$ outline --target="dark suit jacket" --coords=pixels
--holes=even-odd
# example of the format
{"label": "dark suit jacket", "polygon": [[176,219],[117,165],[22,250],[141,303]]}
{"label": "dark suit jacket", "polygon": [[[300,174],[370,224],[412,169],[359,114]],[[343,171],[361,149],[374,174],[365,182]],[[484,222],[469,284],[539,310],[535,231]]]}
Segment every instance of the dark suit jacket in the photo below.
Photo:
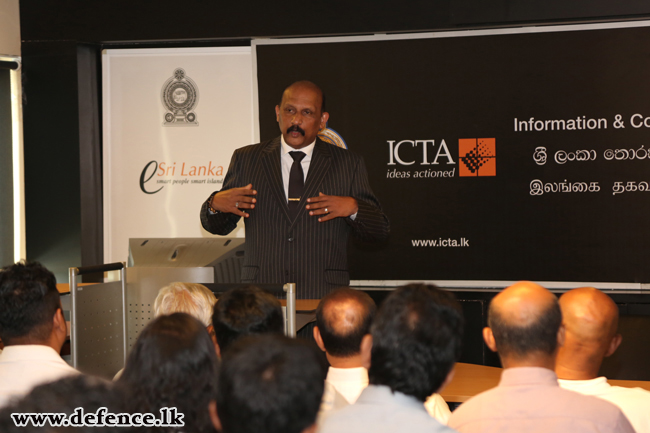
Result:
{"label": "dark suit jacket", "polygon": [[[349,233],[353,232],[365,241],[384,240],[389,234],[389,223],[370,187],[364,162],[360,156],[317,139],[306,180],[304,194],[299,204],[300,211],[294,221],[290,219],[281,173],[281,143],[279,138],[235,150],[222,190],[245,186],[250,183],[257,192],[255,209],[249,211],[250,217],[245,220],[246,234],[245,254],[242,276],[242,283],[284,283],[293,282],[297,284],[297,297],[301,299],[318,299],[337,287],[348,285],[347,247]],[[307,198],[317,196],[319,192],[329,195],[350,196],[358,201],[358,212],[354,221],[349,218],[337,218],[321,223],[305,209]],[[240,217],[230,213],[209,213],[209,199],[202,205],[201,220],[204,229],[213,234],[226,235],[234,229]]]}

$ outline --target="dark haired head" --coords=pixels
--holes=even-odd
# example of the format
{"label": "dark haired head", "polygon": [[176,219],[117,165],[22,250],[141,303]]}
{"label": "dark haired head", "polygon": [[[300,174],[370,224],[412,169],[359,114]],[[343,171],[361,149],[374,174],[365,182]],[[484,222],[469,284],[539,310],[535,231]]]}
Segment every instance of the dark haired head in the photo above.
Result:
{"label": "dark haired head", "polygon": [[454,364],[459,359],[461,348],[464,322],[461,308],[452,293],[431,285],[419,284],[410,284],[398,289],[386,298],[379,309],[371,328],[373,340],[369,378],[371,384],[389,386],[392,391],[397,391],[414,397],[423,402],[440,388]]}
{"label": "dark haired head", "polygon": [[33,342],[43,342],[49,338],[53,325],[53,316],[61,306],[55,276],[38,262],[28,262],[26,263],[19,263],[3,268],[0,272],[0,337],[5,345],[13,344],[12,340],[26,338]]}
{"label": "dark haired head", "polygon": [[376,311],[376,305],[370,296],[364,292],[345,287],[337,289],[325,296],[320,302],[316,311],[316,322],[327,353],[337,357],[349,357],[359,354],[362,338],[370,332],[370,327]]}
{"label": "dark haired head", "polygon": [[247,335],[269,333],[283,334],[284,330],[284,320],[280,303],[277,298],[270,293],[255,286],[249,286],[230,290],[221,295],[214,307],[212,322],[219,348],[222,354],[231,344],[239,338]]}
{"label": "dark haired head", "polygon": [[219,384],[216,396],[217,410],[223,433],[300,433],[306,428],[314,424],[323,393],[326,367],[317,348],[305,341],[292,339],[279,335],[264,335],[245,338],[235,343],[224,356],[219,377]]}
{"label": "dark haired head", "polygon": [[191,432],[212,432],[212,426],[207,408],[215,391],[218,362],[214,345],[203,324],[195,318],[185,313],[175,313],[168,316],[160,316],[149,323],[141,333],[129,354],[123,373],[118,382],[129,393],[128,410],[132,413],[159,413],[159,409],[165,407],[176,407],[179,413],[183,413],[185,425],[181,430]]}
{"label": "dark haired head", "polygon": [[17,427],[11,417],[11,413],[30,413],[43,414],[50,413],[72,415],[76,408],[83,408],[84,414],[95,413],[101,408],[106,408],[106,412],[118,414],[125,412],[124,397],[114,388],[112,383],[92,376],[75,375],[36,387],[26,396],[0,410],[0,431],[7,433],[21,432],[27,433],[72,432],[88,432],[99,433],[115,431],[116,427],[59,427],[53,428],[47,423],[42,427],[34,427],[32,423],[24,427]]}
{"label": "dark haired head", "polygon": [[490,304],[488,312],[488,325],[492,332],[498,353],[502,357],[524,358],[534,354],[540,354],[548,356],[554,356],[558,343],[558,332],[562,323],[562,314],[557,298],[546,289],[536,284],[528,282],[520,282],[506,289],[494,298]]}

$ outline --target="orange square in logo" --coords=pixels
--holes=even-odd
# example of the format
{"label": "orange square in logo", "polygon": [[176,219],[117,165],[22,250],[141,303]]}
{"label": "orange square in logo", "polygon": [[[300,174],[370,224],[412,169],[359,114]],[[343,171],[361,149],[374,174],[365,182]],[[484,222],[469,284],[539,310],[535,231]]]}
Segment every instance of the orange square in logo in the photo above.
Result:
{"label": "orange square in logo", "polygon": [[474,138],[470,139],[459,139],[459,157],[460,161],[459,172],[459,177],[482,176],[496,176],[496,149],[495,138]]}

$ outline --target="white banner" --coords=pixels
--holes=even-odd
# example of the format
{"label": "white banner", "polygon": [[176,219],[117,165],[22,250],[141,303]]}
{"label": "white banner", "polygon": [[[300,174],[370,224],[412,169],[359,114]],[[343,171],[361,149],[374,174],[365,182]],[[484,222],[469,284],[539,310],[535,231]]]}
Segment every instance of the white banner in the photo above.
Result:
{"label": "white banner", "polygon": [[[103,54],[103,177],[104,203],[104,262],[126,261],[128,254],[128,239],[148,237],[195,237],[212,236],[202,229],[199,218],[200,205],[214,191],[220,189],[234,149],[257,142],[256,98],[251,47],[222,47],[218,48],[152,49],[105,50]],[[231,236],[244,237],[243,223]]]}

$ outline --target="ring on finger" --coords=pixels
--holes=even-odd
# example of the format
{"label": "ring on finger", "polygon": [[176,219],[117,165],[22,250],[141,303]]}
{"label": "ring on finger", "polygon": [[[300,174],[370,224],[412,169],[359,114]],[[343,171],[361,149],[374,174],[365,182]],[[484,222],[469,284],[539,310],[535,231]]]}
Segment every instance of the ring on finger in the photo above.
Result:
{"label": "ring on finger", "polygon": [[329,213],[328,208],[326,208],[324,209],[326,213]]}
{"label": "ring on finger", "polygon": [[235,205],[236,208],[238,208],[238,206],[239,202],[236,202]]}

